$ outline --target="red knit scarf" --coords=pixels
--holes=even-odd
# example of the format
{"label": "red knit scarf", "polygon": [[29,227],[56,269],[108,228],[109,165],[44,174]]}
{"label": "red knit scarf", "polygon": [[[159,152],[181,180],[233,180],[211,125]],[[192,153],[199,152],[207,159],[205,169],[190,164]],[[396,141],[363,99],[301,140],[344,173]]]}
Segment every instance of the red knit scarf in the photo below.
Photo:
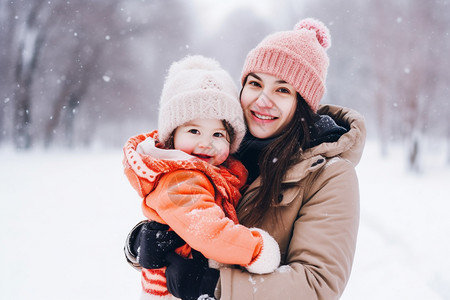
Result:
{"label": "red knit scarf", "polygon": [[215,196],[215,201],[223,210],[228,218],[238,223],[235,208],[241,196],[239,189],[245,184],[247,176],[247,171],[243,165],[237,160],[230,156],[221,166],[214,166],[195,157],[188,159],[177,160],[167,159],[158,159],[151,156],[137,152],[137,148],[139,144],[148,138],[154,139],[156,148],[161,148],[161,144],[158,141],[158,133],[156,130],[152,132],[135,136],[129,139],[126,143],[123,150],[125,155],[123,163],[124,163],[125,171],[130,181],[137,180],[140,187],[139,193],[142,197],[146,197],[153,189],[156,185],[160,176],[166,173],[181,169],[201,171],[210,179],[220,197]]}

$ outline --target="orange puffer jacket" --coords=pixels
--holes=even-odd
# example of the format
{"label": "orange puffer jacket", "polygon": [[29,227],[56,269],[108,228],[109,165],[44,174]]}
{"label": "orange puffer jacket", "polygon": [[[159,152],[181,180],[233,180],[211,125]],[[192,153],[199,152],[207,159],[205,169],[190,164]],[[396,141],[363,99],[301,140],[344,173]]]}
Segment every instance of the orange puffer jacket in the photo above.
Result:
{"label": "orange puffer jacket", "polygon": [[258,229],[249,229],[237,223],[235,207],[241,196],[239,189],[245,184],[247,173],[243,165],[237,160],[230,158],[221,166],[216,167],[183,152],[178,150],[160,149],[158,142],[157,130],[153,132],[136,136],[129,139],[124,148],[124,160],[125,174],[132,185],[143,199],[142,207],[144,214],[148,219],[167,224],[193,248],[199,251],[206,257],[225,264],[237,264],[247,267],[250,272],[259,273],[265,273],[273,271],[279,265],[279,251],[277,243],[265,232]]}

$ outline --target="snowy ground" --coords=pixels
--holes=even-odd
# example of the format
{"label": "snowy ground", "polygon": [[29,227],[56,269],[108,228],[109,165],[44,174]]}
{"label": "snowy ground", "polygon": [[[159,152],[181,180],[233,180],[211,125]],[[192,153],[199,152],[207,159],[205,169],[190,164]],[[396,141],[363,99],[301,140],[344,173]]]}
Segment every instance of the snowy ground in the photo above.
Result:
{"label": "snowy ground", "polygon": [[[120,151],[96,152],[49,152],[15,153],[7,149],[0,149],[0,299],[5,300],[53,299],[62,300],[138,299],[140,291],[139,274],[125,263],[122,250],[124,239],[129,230],[141,217],[137,195],[129,186],[122,172]],[[378,155],[376,146],[369,143],[362,161],[358,168],[361,190],[361,222],[357,252],[351,279],[342,300],[450,299],[450,219],[447,211],[450,207],[450,195],[443,190],[450,181],[450,168],[444,166],[444,159],[437,155],[427,158],[425,174],[415,175],[405,172],[404,159],[401,152],[395,152],[387,159],[381,159]]]}

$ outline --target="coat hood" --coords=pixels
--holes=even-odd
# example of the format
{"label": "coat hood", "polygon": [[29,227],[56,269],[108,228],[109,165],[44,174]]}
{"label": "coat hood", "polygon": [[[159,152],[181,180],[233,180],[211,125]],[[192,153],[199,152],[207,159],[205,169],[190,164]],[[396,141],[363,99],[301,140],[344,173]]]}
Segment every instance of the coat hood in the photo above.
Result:
{"label": "coat hood", "polygon": [[337,156],[348,160],[355,166],[358,164],[361,158],[365,142],[366,134],[366,130],[363,116],[355,111],[347,108],[331,105],[324,105],[319,107],[318,113],[322,115],[328,115],[335,121],[337,125],[347,128],[349,130],[345,133],[335,142],[322,143],[305,151],[303,157],[308,158],[320,155],[326,158],[331,158]]}
{"label": "coat hood", "polygon": [[[297,182],[309,174],[321,168],[326,162],[332,158],[339,157],[348,161],[355,167],[360,161],[364,147],[366,135],[366,130],[363,116],[357,112],[347,108],[331,105],[324,105],[319,107],[318,113],[322,115],[326,115],[331,117],[337,125],[347,128],[347,132],[343,134],[334,142],[324,142],[318,145],[308,149],[301,153],[301,161],[291,167],[285,175],[284,182]],[[254,184],[259,186],[259,180],[256,180]]]}

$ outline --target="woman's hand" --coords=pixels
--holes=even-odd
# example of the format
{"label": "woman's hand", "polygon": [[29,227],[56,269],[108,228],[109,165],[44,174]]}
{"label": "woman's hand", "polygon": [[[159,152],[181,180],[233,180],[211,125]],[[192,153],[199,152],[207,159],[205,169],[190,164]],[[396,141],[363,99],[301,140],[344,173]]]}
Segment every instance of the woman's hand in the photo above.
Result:
{"label": "woman's hand", "polygon": [[168,253],[172,252],[177,248],[185,244],[185,242],[173,231],[169,230],[169,226],[153,221],[141,221],[132,229],[127,238],[124,250],[128,263],[137,269],[143,268],[150,269],[155,269],[163,267],[167,265],[165,257]]}

